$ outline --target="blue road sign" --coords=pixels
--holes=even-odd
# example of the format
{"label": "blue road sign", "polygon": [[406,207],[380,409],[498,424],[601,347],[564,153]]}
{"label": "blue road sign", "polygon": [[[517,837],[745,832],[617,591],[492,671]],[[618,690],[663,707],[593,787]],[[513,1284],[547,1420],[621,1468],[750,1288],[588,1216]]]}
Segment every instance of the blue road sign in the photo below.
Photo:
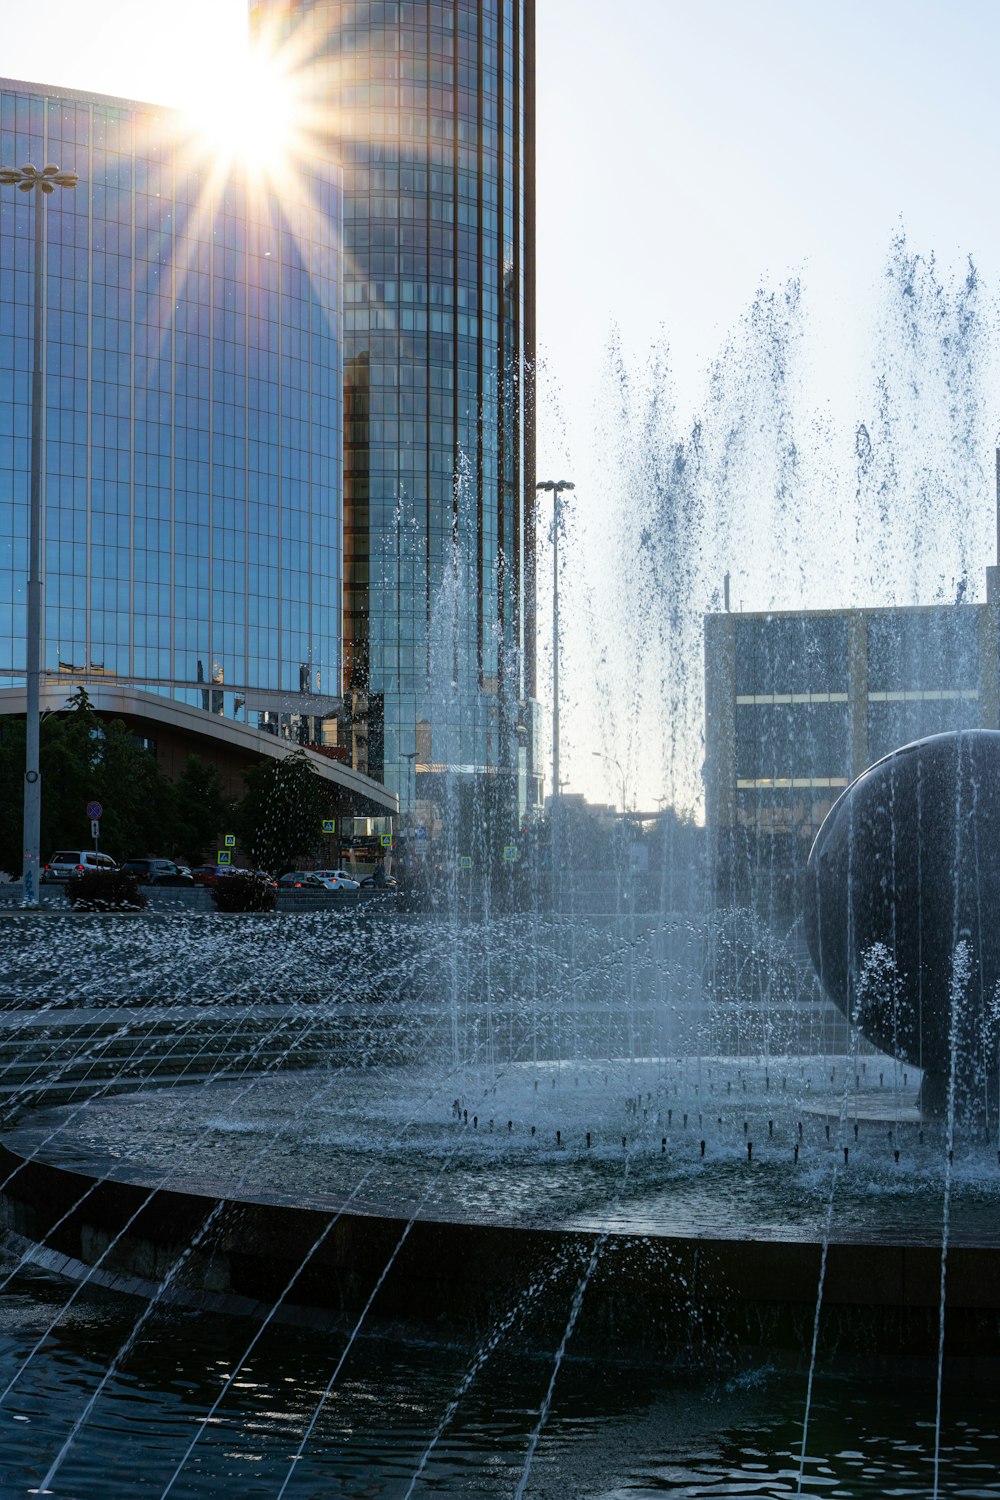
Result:
{"label": "blue road sign", "polygon": [[99,820],[103,812],[103,806],[95,800],[88,803],[86,807],[86,813],[87,817],[93,820]]}
{"label": "blue road sign", "polygon": [[232,860],[232,853],[231,849],[225,848],[217,851],[217,864],[221,866],[231,866]]}

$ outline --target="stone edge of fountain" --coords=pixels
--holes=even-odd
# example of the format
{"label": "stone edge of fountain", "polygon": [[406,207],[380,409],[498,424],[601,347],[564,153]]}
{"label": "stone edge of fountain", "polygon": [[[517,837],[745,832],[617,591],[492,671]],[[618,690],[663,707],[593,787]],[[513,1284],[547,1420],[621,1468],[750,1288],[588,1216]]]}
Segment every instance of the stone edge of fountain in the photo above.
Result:
{"label": "stone edge of fountain", "polygon": [[[171,1299],[259,1315],[280,1300],[284,1317],[297,1322],[310,1308],[347,1322],[361,1314],[387,1265],[393,1262],[376,1296],[377,1319],[446,1335],[486,1333],[524,1301],[533,1339],[562,1331],[570,1301],[594,1249],[596,1232],[397,1217],[226,1199],[207,1236],[201,1238],[216,1197],[96,1177],[20,1155],[0,1144],[0,1226],[30,1246],[29,1258],[74,1277],[150,1296],[183,1255],[184,1275],[171,1290]],[[736,1348],[809,1348],[824,1246],[818,1241],[608,1234],[587,1288],[575,1345],[656,1347],[710,1360]],[[938,1344],[941,1273],[940,1246],[830,1242],[823,1281],[823,1343],[838,1352],[936,1358]],[[950,1245],[947,1270],[946,1354],[962,1358],[1000,1360],[1000,1251],[989,1246]]]}

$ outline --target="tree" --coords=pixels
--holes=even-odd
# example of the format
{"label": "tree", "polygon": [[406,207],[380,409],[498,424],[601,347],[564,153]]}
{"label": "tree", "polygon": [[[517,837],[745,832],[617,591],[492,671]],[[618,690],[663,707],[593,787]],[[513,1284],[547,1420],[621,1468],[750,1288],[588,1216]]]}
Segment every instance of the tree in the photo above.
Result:
{"label": "tree", "polygon": [[174,819],[174,795],[172,786],[149,751],[136,742],[134,735],[122,721],[116,720],[100,725],[98,757],[94,770],[97,799],[105,806],[101,826],[101,847],[118,861],[163,851],[165,845],[170,843]]}
{"label": "tree", "polygon": [[7,719],[0,723],[0,869],[16,877],[22,869],[23,784],[24,766],[24,725]]}
{"label": "tree", "polygon": [[224,794],[222,779],[218,769],[192,754],[188,757],[180,777],[173,789],[174,812],[173,825],[173,846],[189,865],[199,865],[205,858],[207,852],[215,850],[228,818],[232,815]]}
{"label": "tree", "polygon": [[[83,688],[76,689],[65,711],[43,717],[40,733],[40,766],[42,781],[41,856],[44,861],[56,847],[75,847],[88,842],[89,828],[85,810],[87,802],[98,794],[95,772],[100,750],[101,725]],[[25,726],[23,721],[4,721],[0,739],[0,866],[17,876],[22,868],[23,797],[25,753]]]}
{"label": "tree", "polygon": [[238,819],[241,838],[247,845],[256,864],[276,874],[294,867],[298,861],[314,857],[320,841],[322,819],[327,816],[330,793],[302,750],[298,750],[283,758],[259,763],[246,773],[247,791],[239,806]]}
{"label": "tree", "polygon": [[[84,688],[76,689],[64,710],[44,716],[40,732],[40,762],[42,783],[41,853],[45,861],[55,849],[80,848],[90,844],[90,825],[86,812],[87,803],[97,799],[104,807],[100,833],[101,848],[118,861],[174,845],[177,801],[173,788],[148,750],[138,744],[132,731],[121,721],[104,722],[94,711]],[[25,723],[4,721],[0,729],[0,867],[16,875],[22,864],[23,791]]]}

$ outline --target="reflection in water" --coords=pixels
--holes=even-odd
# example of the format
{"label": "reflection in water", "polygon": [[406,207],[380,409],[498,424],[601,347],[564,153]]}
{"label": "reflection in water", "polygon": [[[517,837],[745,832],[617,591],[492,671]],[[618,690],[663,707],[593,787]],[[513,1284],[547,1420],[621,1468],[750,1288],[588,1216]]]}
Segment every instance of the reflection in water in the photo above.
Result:
{"label": "reflection in water", "polygon": [[[795,1491],[801,1433],[802,1372],[773,1364],[704,1372],[568,1359],[560,1373],[558,1400],[539,1447],[528,1492],[538,1500],[574,1497],[779,1497]],[[56,1493],[79,1500],[116,1495],[160,1495],[195,1429],[245,1349],[251,1327],[245,1320],[160,1311],[96,1409],[60,1472]],[[358,1340],[301,1460],[290,1493],[303,1497],[403,1498],[437,1426],[477,1357],[473,1346],[388,1343],[375,1339]],[[283,1327],[264,1336],[171,1492],[187,1500],[224,1496],[274,1497],[341,1349],[337,1336]],[[830,1496],[931,1495],[934,1381],[854,1369],[818,1371],[803,1494]],[[22,1495],[38,1482],[135,1319],[136,1302],[96,1291],[83,1297],[0,1409],[0,1496]],[[418,1481],[414,1494],[508,1498],[513,1492],[551,1371],[552,1350],[525,1351],[513,1339],[501,1342],[470,1383]],[[995,1457],[1000,1441],[989,1385],[950,1382],[945,1391],[942,1493],[1000,1497]],[[0,1380],[7,1381],[63,1299],[63,1284],[32,1271],[17,1277],[0,1315]]]}

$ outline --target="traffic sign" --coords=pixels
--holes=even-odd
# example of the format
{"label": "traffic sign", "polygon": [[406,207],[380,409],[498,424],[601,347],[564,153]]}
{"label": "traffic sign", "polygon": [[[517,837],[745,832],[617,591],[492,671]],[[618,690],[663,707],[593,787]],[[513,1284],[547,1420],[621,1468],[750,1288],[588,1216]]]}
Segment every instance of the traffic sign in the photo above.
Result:
{"label": "traffic sign", "polygon": [[392,848],[392,836],[389,834],[382,834],[380,837],[380,845],[384,848]]}
{"label": "traffic sign", "polygon": [[420,842],[427,842],[429,836],[427,828],[421,825],[414,829],[413,834],[415,841]]}
{"label": "traffic sign", "polygon": [[217,850],[217,864],[221,866],[231,866],[232,860],[232,851],[228,848]]}
{"label": "traffic sign", "polygon": [[233,849],[236,845],[236,836],[233,834],[226,834],[224,837],[224,846],[228,849]]}
{"label": "traffic sign", "polygon": [[459,868],[463,870],[472,870],[472,858],[468,856],[461,856],[459,859]]}
{"label": "traffic sign", "polygon": [[332,835],[335,831],[335,819],[322,819],[322,833],[325,835]]}
{"label": "traffic sign", "polygon": [[519,852],[516,845],[505,845],[503,852],[503,858],[505,862],[516,862],[519,857]]}
{"label": "traffic sign", "polygon": [[98,818],[91,818],[91,835],[95,840],[99,838],[100,827]]}
{"label": "traffic sign", "polygon": [[88,803],[86,807],[86,816],[92,820],[99,820],[103,812],[103,806],[95,800]]}

